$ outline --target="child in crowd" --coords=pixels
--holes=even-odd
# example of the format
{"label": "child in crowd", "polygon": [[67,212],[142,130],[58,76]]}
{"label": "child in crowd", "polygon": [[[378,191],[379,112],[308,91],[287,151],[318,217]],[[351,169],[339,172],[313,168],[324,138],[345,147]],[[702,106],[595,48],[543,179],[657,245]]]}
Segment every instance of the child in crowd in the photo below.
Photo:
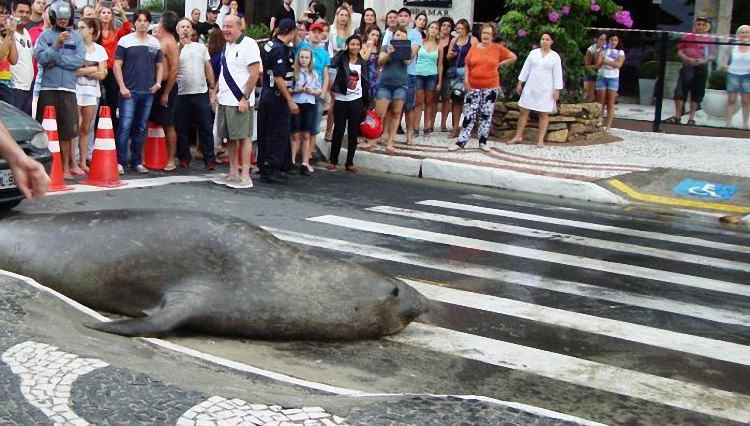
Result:
{"label": "child in crowd", "polygon": [[301,152],[302,165],[300,171],[302,175],[309,176],[314,170],[309,164],[312,153],[312,145],[310,135],[315,133],[315,119],[317,115],[316,98],[322,94],[322,83],[314,69],[313,51],[308,47],[301,47],[297,55],[294,66],[294,84],[292,90],[293,97],[299,108],[299,114],[292,115],[292,159],[296,162],[297,154]]}

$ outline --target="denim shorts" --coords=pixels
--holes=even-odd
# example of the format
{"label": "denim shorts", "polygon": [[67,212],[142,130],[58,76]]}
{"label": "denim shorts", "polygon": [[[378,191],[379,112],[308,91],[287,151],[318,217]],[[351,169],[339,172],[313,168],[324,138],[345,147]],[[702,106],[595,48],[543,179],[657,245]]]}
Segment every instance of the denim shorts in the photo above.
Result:
{"label": "denim shorts", "polygon": [[291,116],[291,129],[292,133],[308,133],[313,134],[315,130],[315,120],[317,113],[317,104],[304,103],[302,104],[297,104],[299,108],[299,113]]}
{"label": "denim shorts", "polygon": [[438,80],[438,76],[436,73],[435,75],[423,76],[420,75],[416,76],[416,90],[434,91],[437,86]]}
{"label": "denim shorts", "polygon": [[732,93],[742,93],[746,94],[750,93],[750,74],[739,75],[737,74],[727,73],[726,91]]}
{"label": "denim shorts", "polygon": [[609,90],[616,91],[619,89],[619,78],[615,77],[616,78],[609,78],[599,76],[596,81],[596,90],[599,91]]}
{"label": "denim shorts", "polygon": [[376,99],[385,99],[391,101],[402,101],[406,100],[407,94],[407,87],[403,86],[389,86],[381,85],[377,91]]}
{"label": "denim shorts", "polygon": [[416,97],[417,75],[409,75],[408,80],[409,82],[407,88],[404,108],[407,113],[414,110],[416,106]]}

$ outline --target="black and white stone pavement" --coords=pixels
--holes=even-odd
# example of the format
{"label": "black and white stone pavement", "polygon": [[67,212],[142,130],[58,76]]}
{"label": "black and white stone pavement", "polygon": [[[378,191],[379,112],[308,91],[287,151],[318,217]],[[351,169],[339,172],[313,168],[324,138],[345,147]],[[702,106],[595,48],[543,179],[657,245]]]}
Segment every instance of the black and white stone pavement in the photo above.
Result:
{"label": "black and white stone pavement", "polygon": [[316,172],[310,178],[294,177],[286,185],[258,185],[251,190],[232,190],[211,184],[195,173],[188,179],[147,177],[115,191],[67,193],[20,206],[20,213],[130,207],[205,210],[244,218],[260,225],[287,242],[317,254],[349,259],[406,280],[431,300],[431,311],[398,335],[375,341],[326,343],[254,341],[178,334],[163,341],[120,338],[83,327],[95,317],[20,277],[0,276],[0,424],[217,424],[416,424],[423,425],[690,424],[745,424],[750,422],[750,253],[750,235],[742,228],[723,228],[713,221],[682,216],[681,212],[627,211],[455,185],[371,175]]}

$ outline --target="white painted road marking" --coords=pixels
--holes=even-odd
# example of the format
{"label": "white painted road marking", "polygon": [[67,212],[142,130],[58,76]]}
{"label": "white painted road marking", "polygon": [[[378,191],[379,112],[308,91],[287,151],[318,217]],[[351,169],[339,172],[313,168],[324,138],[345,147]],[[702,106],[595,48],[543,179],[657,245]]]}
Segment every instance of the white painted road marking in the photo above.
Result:
{"label": "white painted road marking", "polygon": [[446,260],[351,242],[308,234],[286,231],[270,227],[263,228],[274,234],[277,238],[292,243],[310,246],[394,262],[518,285],[579,296],[672,313],[722,323],[750,326],[750,316],[743,313],[652,296],[610,289],[589,284],[551,278],[533,274],[491,267],[452,260]]}
{"label": "white painted road marking", "polygon": [[712,267],[736,270],[750,273],[750,264],[729,260],[693,254],[643,246],[632,244],[586,237],[503,224],[480,220],[468,219],[456,216],[452,216],[387,206],[377,206],[365,209],[366,210],[412,218],[434,221],[465,227],[471,227],[498,232],[509,233],[526,237],[551,240],[565,243],[616,251],[702,265]]}
{"label": "white painted road marking", "polygon": [[538,375],[574,384],[602,390],[740,422],[750,422],[750,396],[661,377],[528,347],[419,323],[413,323],[399,334],[387,337],[388,340],[417,347]]}
{"label": "white painted road marking", "polygon": [[666,234],[592,223],[551,217],[471,205],[435,200],[426,200],[415,203],[417,204],[472,212],[490,215],[552,224],[611,233],[683,244],[745,253],[750,253],[750,246],[744,246],[718,242],[691,237]]}
{"label": "white painted road marking", "polygon": [[498,243],[398,226],[331,215],[316,216],[307,220],[346,228],[405,238],[409,238],[436,243],[455,246],[541,261],[629,276],[672,283],[678,285],[744,296],[750,296],[750,286],[678,273],[595,259]]}
{"label": "white painted road marking", "polygon": [[75,188],[75,191],[59,192],[48,193],[49,196],[55,196],[75,194],[95,192],[119,190],[152,187],[181,183],[200,182],[209,181],[220,175],[212,174],[210,175],[176,176],[166,176],[153,178],[122,180],[126,185],[112,188],[108,187],[102,187],[79,184],[69,185]]}
{"label": "white painted road marking", "polygon": [[519,301],[444,287],[404,278],[402,280],[432,300],[484,311],[521,318],[552,325],[564,327],[595,334],[617,338],[662,348],[744,365],[750,365],[750,347],[734,343],[717,340],[636,324]]}

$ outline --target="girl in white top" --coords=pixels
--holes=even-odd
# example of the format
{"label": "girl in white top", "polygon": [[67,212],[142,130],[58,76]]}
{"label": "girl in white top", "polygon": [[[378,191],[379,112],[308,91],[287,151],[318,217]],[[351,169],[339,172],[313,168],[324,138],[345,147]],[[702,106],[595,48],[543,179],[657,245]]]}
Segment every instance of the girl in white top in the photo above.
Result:
{"label": "girl in white top", "polygon": [[602,104],[603,111],[605,108],[607,112],[607,117],[604,131],[608,132],[612,125],[615,111],[615,103],[619,87],[619,72],[624,63],[625,55],[622,49],[618,35],[611,35],[608,40],[608,44],[600,51],[597,61],[598,71],[596,86],[598,102]]}
{"label": "girl in white top", "polygon": [[539,128],[537,144],[540,148],[544,146],[544,140],[549,122],[548,113],[555,112],[560,91],[563,87],[562,68],[560,56],[551,48],[554,41],[550,34],[543,33],[540,42],[540,48],[532,50],[529,54],[518,77],[519,81],[516,88],[517,92],[522,94],[518,104],[521,111],[515,136],[506,143],[513,144],[523,141],[523,132],[527,124],[530,110],[537,111],[539,118]]}
{"label": "girl in white top", "polygon": [[729,95],[727,109],[727,127],[733,127],[732,118],[736,111],[736,102],[738,93],[740,93],[742,114],[742,125],[744,129],[749,129],[748,124],[750,116],[750,25],[742,25],[737,29],[736,36],[740,45],[731,47],[730,54],[730,61],[727,76],[727,91]]}
{"label": "girl in white top", "polygon": [[[96,109],[101,96],[100,83],[107,75],[107,62],[108,56],[104,48],[92,41],[99,38],[100,26],[98,20],[93,18],[81,18],[78,24],[78,29],[84,43],[86,50],[85,60],[81,68],[76,71],[77,78],[76,95],[80,120],[78,141],[79,153],[78,164],[71,165],[71,175],[84,175],[88,170],[86,161],[93,149],[93,144],[90,144],[90,130],[93,119],[96,115]],[[74,157],[71,161],[75,161]]]}
{"label": "girl in white top", "polygon": [[312,154],[313,145],[309,139],[315,128],[316,108],[316,98],[322,94],[322,85],[314,68],[314,60],[312,50],[306,46],[299,50],[294,66],[294,84],[292,88],[293,98],[299,108],[299,113],[292,116],[292,160],[296,163],[297,153],[301,150],[302,165],[300,169],[303,175],[309,175],[314,170],[309,164]]}

